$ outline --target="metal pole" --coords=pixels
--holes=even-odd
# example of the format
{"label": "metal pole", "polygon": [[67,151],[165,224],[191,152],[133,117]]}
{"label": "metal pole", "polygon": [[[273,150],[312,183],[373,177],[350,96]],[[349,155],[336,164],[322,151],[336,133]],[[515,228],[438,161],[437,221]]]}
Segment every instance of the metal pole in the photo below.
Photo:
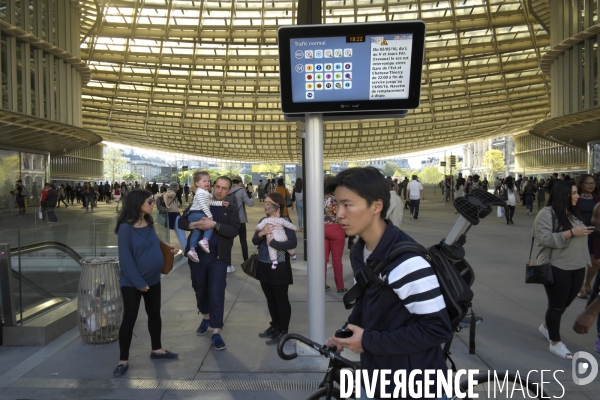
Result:
{"label": "metal pole", "polygon": [[307,210],[306,231],[311,231],[307,236],[307,245],[309,249],[307,261],[308,286],[309,338],[318,343],[324,343],[326,339],[325,330],[325,280],[323,271],[324,255],[324,232],[322,219],[323,212],[322,207],[324,194],[323,157],[323,121],[322,114],[306,114],[305,146],[306,156],[305,175],[307,179],[304,186],[310,185],[311,191],[306,191],[305,206]]}

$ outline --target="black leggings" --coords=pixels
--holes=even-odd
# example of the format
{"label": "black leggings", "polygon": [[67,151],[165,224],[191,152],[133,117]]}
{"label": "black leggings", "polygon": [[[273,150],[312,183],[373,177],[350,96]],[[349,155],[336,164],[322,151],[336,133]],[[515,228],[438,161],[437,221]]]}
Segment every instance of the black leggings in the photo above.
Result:
{"label": "black leggings", "polygon": [[271,319],[271,326],[286,331],[288,330],[291,317],[291,305],[288,298],[288,293],[289,285],[287,284],[273,285],[261,282],[261,287],[265,295]]}
{"label": "black leggings", "polygon": [[581,268],[576,270],[565,270],[552,266],[554,283],[550,285],[544,285],[548,299],[548,307],[545,316],[545,320],[549,333],[550,340],[558,342],[561,341],[560,334],[560,324],[562,315],[575,298],[583,283],[585,275],[585,268]]}
{"label": "black leggings", "polygon": [[507,222],[508,222],[512,221],[515,211],[515,206],[511,206],[507,204],[505,207],[505,215]]}
{"label": "black leggings", "polygon": [[161,327],[162,323],[160,314],[161,302],[161,287],[160,282],[151,286],[147,292],[140,292],[137,288],[125,286],[121,287],[121,292],[123,297],[124,311],[123,321],[120,328],[119,333],[120,360],[124,361],[128,360],[130,347],[132,339],[134,326],[138,315],[141,298],[144,297],[145,308],[148,318],[148,328],[151,339],[152,351],[162,349],[161,340]]}

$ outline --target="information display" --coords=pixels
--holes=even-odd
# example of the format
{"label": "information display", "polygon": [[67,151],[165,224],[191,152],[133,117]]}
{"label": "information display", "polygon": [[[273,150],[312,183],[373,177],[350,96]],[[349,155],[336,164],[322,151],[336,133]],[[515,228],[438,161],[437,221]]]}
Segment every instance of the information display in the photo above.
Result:
{"label": "information display", "polygon": [[424,47],[425,25],[422,21],[329,25],[312,25],[283,27],[278,30],[282,109],[284,113],[319,113],[396,110],[413,109],[419,107]]}

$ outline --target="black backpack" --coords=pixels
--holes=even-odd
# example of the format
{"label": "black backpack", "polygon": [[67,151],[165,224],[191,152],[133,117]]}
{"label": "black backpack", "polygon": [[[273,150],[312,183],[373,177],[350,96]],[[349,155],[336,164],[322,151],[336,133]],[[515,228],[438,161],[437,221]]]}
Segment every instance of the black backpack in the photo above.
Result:
{"label": "black backpack", "polygon": [[[475,316],[471,308],[474,295],[470,287],[474,281],[474,274],[470,266],[464,259],[453,262],[443,255],[438,244],[427,249],[418,243],[410,242],[399,242],[394,245],[387,260],[383,261],[377,261],[369,260],[367,267],[358,271],[355,277],[357,283],[345,294],[343,299],[346,309],[351,309],[357,301],[372,284],[376,284],[383,288],[393,290],[378,277],[381,271],[392,261],[401,255],[408,252],[417,254],[426,259],[434,270],[440,286],[453,331],[458,333],[462,328],[461,323],[470,312],[471,316],[469,348],[469,354],[475,354]],[[454,364],[449,356],[450,341],[444,348],[445,356]]]}
{"label": "black backpack", "polygon": [[156,203],[157,209],[160,214],[166,214],[168,213],[168,209],[165,202],[163,198],[163,196],[159,196],[158,198],[157,196]]}

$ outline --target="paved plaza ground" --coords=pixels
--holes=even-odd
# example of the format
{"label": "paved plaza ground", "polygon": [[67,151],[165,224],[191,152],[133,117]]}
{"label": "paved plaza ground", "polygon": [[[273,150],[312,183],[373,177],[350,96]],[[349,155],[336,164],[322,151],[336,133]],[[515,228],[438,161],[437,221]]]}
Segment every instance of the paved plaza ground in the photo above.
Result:
{"label": "paved plaza ground", "polygon": [[[240,245],[237,238],[232,252],[237,272],[228,275],[225,304],[225,326],[221,333],[227,345],[226,351],[216,351],[210,344],[210,333],[200,338],[195,332],[200,321],[190,280],[189,268],[185,258],[178,262],[176,269],[162,280],[163,347],[180,354],[179,361],[150,361],[150,341],[146,326],[147,319],[142,306],[137,322],[132,345],[129,370],[121,379],[112,378],[112,372],[118,361],[118,343],[99,345],[84,344],[76,327],[45,347],[0,347],[0,399],[253,399],[270,400],[306,398],[324,376],[327,360],[317,357],[304,357],[289,361],[280,360],[274,347],[268,346],[256,335],[268,326],[269,318],[266,303],[258,282],[245,275],[238,266],[242,261]],[[573,384],[571,361],[561,359],[549,352],[547,340],[537,331],[546,310],[546,297],[542,286],[524,284],[524,266],[528,257],[532,223],[535,217],[526,215],[525,207],[518,206],[513,225],[508,225],[493,213],[469,231],[465,247],[467,258],[476,273],[474,309],[484,320],[477,326],[476,355],[468,355],[468,330],[458,333],[452,348],[454,358],[459,368],[469,368],[519,371],[524,376],[531,370],[551,370],[567,391],[562,398],[570,400],[596,399],[600,390],[600,379],[585,387]],[[451,204],[443,204],[440,191],[427,187],[426,201],[422,202],[419,220],[412,220],[406,211],[401,228],[423,245],[436,244],[447,235],[457,218]],[[292,307],[291,332],[308,335],[307,277],[302,245],[298,245],[299,260],[294,263],[294,284],[289,288]],[[596,337],[594,327],[589,335],[578,335],[570,329],[575,318],[585,305],[585,300],[576,299],[564,315],[561,332],[562,339],[572,352],[586,351],[600,362],[600,355],[593,350]],[[80,206],[58,210],[59,225],[50,227],[42,224],[38,229],[40,236],[51,230],[68,233],[68,225],[89,226],[94,218],[115,218],[114,205],[100,205],[96,213],[84,213]],[[333,334],[346,320],[348,313],[335,289],[326,293],[327,332]],[[17,229],[32,228],[33,221],[31,217],[7,217],[0,219],[0,238],[7,238]],[[249,209],[249,236],[262,214],[263,203]],[[545,391],[557,397],[561,396],[562,389],[550,375],[545,375]],[[353,283],[347,248],[343,257],[345,283],[349,288]],[[107,223],[102,234],[109,238],[114,227]],[[334,288],[332,272],[329,268],[326,282]],[[358,358],[345,350],[344,355],[353,359]],[[518,391],[512,398],[524,398]],[[294,210],[291,219],[298,221]]]}

